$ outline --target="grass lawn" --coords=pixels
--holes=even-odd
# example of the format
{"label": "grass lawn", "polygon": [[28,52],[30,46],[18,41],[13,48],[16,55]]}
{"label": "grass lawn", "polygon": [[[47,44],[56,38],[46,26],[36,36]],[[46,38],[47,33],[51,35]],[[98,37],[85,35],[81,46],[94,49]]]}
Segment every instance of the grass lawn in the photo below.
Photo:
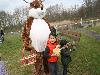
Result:
{"label": "grass lawn", "polygon": [[100,75],[100,63],[99,65],[100,61],[100,58],[99,60],[100,54],[100,41],[95,41],[97,40],[84,36],[86,35],[82,35],[80,42],[78,43],[78,47],[76,51],[72,53],[72,62],[70,63],[70,67],[69,67],[71,71],[73,74],[71,75]]}
{"label": "grass lawn", "polygon": [[88,30],[92,30],[98,33],[100,33],[100,24],[99,26],[91,27],[87,28]]}
{"label": "grass lawn", "polygon": [[[100,41],[96,41],[96,40],[91,38],[84,35],[83,34],[79,43],[78,41],[78,46],[76,50],[73,52],[71,56],[72,56],[72,61],[69,66],[69,70],[73,73],[68,75],[100,75]],[[29,66],[25,66],[23,67],[20,63],[21,55],[21,51],[22,47],[20,35],[5,35],[5,40],[3,44],[0,44],[0,50],[1,56],[3,60],[7,61],[7,66],[9,73],[9,75],[32,75],[33,69],[33,65]]]}
{"label": "grass lawn", "polygon": [[29,66],[27,66],[23,67],[20,62],[21,57],[22,59],[21,52],[22,46],[20,36],[18,35],[9,35],[11,36],[6,35],[5,38],[5,40],[3,44],[0,44],[0,51],[2,59],[3,60],[7,61],[6,65],[7,63],[7,68],[9,72],[9,75],[32,75],[32,69],[33,65]]}

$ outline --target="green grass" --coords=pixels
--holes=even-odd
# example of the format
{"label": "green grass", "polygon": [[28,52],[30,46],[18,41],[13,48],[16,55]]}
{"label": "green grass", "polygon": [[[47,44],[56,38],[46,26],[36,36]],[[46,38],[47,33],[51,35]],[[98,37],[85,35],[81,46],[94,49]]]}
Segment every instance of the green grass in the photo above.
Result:
{"label": "green grass", "polygon": [[[72,61],[69,66],[69,70],[73,73],[68,75],[100,75],[100,41],[96,41],[95,39],[88,37],[84,35],[83,34],[79,43],[78,41],[78,46],[76,50],[74,51],[73,52],[71,56],[72,56]],[[22,45],[20,35],[6,35],[5,38],[5,40],[3,44],[0,44],[0,52],[3,59],[3,60],[7,61],[7,67],[10,74],[8,75],[32,75],[33,71],[33,65],[23,67],[20,63],[20,59],[22,58],[21,53]]]}
{"label": "green grass", "polygon": [[0,44],[0,51],[2,59],[2,60],[7,61],[6,65],[7,63],[7,68],[9,72],[9,75],[32,75],[32,67],[34,66],[30,65],[32,66],[27,66],[23,67],[21,64],[20,58],[21,59],[22,58],[21,53],[22,46],[20,36],[18,35],[9,35],[11,36],[7,35],[5,36],[5,40],[3,44]]}
{"label": "green grass", "polygon": [[73,75],[100,75],[100,58],[99,60],[100,54],[100,41],[95,41],[97,40],[84,36],[86,35],[82,35],[80,42],[78,43],[78,47],[76,51],[72,53],[72,61],[70,65],[70,70],[72,71]]}
{"label": "green grass", "polygon": [[88,30],[92,30],[98,33],[100,33],[100,26],[94,26],[96,27],[91,27],[87,28]]}

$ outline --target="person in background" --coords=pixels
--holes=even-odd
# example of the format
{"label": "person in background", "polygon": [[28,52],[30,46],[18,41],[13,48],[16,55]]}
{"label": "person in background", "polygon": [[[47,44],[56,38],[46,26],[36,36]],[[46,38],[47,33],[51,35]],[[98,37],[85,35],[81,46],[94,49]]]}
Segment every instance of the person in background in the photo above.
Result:
{"label": "person in background", "polygon": [[3,36],[4,36],[4,32],[1,28],[0,33],[0,35]]}
{"label": "person in background", "polygon": [[4,40],[4,32],[2,28],[0,31],[0,38],[2,39],[2,43]]}

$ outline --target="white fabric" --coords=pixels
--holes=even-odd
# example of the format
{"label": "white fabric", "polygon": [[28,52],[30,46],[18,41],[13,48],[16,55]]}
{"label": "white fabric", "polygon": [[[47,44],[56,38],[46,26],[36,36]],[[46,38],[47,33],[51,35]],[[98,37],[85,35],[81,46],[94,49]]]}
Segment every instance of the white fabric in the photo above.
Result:
{"label": "white fabric", "polygon": [[32,45],[38,53],[39,52],[45,51],[45,49],[49,35],[50,34],[50,30],[48,24],[42,19],[34,19],[31,27],[30,33],[30,37],[32,41]]}
{"label": "white fabric", "polygon": [[29,3],[30,3],[34,1],[35,0],[24,0]]}
{"label": "white fabric", "polygon": [[45,16],[46,12],[46,9],[44,7],[42,11],[41,8],[36,8],[38,9],[31,8],[29,11],[29,16],[34,18],[39,19],[40,18],[41,19]]}
{"label": "white fabric", "polygon": [[29,16],[34,18],[31,28],[30,33],[30,37],[32,41],[32,45],[38,53],[39,52],[45,51],[45,49],[47,42],[50,32],[50,30],[48,24],[42,19],[45,15],[46,13],[46,9],[42,8],[44,9],[42,11],[41,8],[38,8],[36,9],[33,8],[29,10]]}

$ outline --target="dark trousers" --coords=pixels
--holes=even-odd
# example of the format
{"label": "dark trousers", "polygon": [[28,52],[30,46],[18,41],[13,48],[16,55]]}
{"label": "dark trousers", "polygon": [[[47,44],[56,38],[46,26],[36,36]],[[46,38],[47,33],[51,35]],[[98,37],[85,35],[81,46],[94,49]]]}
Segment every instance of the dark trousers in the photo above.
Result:
{"label": "dark trousers", "polygon": [[61,57],[61,60],[63,68],[63,75],[67,75],[69,63],[71,62],[71,57],[69,56],[67,57]]}
{"label": "dark trousers", "polygon": [[58,67],[57,66],[57,62],[50,62],[48,63],[51,75],[57,75]]}
{"label": "dark trousers", "polygon": [[63,75],[67,75],[67,73],[68,69],[67,71],[68,65],[63,65]]}

